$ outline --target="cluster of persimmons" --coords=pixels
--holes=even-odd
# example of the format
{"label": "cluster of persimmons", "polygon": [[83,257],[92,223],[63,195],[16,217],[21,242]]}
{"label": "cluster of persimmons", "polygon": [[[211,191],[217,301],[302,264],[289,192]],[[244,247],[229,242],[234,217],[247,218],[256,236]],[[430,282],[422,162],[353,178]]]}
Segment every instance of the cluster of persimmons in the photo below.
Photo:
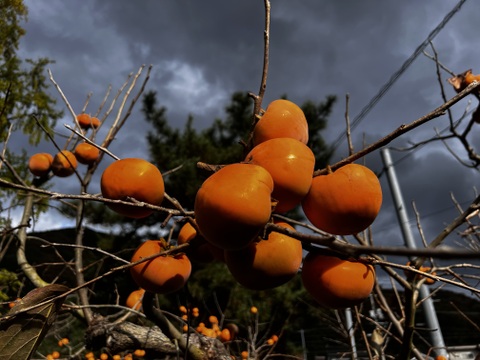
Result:
{"label": "cluster of persimmons", "polygon": [[[141,262],[131,268],[131,275],[140,288],[154,293],[169,294],[183,287],[191,272],[191,261],[206,261],[217,260],[225,262],[233,277],[244,287],[255,290],[271,289],[286,283],[296,275],[302,265],[302,242],[280,232],[272,231],[262,237],[266,225],[273,220],[272,214],[283,214],[301,205],[308,220],[319,229],[334,235],[356,234],[366,229],[376,218],[382,204],[382,191],[377,176],[367,167],[357,164],[349,164],[325,175],[314,176],[315,157],[308,145],[308,124],[302,109],[291,101],[281,99],[271,102],[257,122],[253,131],[251,150],[241,162],[224,165],[205,180],[195,196],[194,217],[186,219],[178,235],[177,244],[190,243],[186,251],[169,251],[168,255],[154,256],[173,247],[164,240],[147,240],[138,247],[130,261],[136,262],[149,257],[148,261]],[[312,250],[303,261],[302,281],[307,291],[322,305],[333,308],[348,307],[363,301],[371,292],[375,277],[374,267],[363,262],[326,255],[319,250]],[[105,169],[101,179],[101,191],[105,198],[121,200],[132,198],[140,202],[156,205],[162,204],[165,191],[162,175],[156,166],[142,159],[126,158],[114,162]],[[144,218],[153,212],[151,208],[109,203],[108,207],[121,214],[135,218]],[[286,222],[274,222],[280,226],[293,231],[294,227]]]}
{"label": "cluster of persimmons", "polygon": [[[191,260],[200,261],[218,260],[225,262],[233,277],[244,287],[255,290],[271,289],[286,283],[300,271],[303,254],[302,243],[293,237],[274,231],[264,234],[264,229],[269,222],[274,222],[272,214],[284,214],[300,205],[308,219],[316,228],[333,235],[351,235],[362,231],[372,224],[380,209],[382,201],[382,191],[377,176],[367,167],[357,164],[349,164],[325,175],[314,176],[315,156],[307,144],[309,136],[308,124],[302,109],[291,101],[280,99],[272,102],[260,116],[252,132],[251,149],[242,161],[222,166],[205,180],[195,196],[194,216],[187,218],[178,235],[177,244],[190,243],[186,250],[174,251],[174,247],[162,239],[145,241],[136,249],[131,262],[146,260],[131,267],[131,275],[140,288],[149,292],[165,294],[177,291],[184,286],[191,273]],[[327,255],[317,249],[310,251],[303,261],[302,280],[305,288],[320,304],[332,308],[349,307],[362,301],[371,293],[376,273],[372,266],[361,261],[346,259]],[[148,161],[137,158],[125,158],[113,162],[103,172],[100,185],[103,198],[127,201],[133,199],[137,202],[160,206],[166,193],[162,175],[158,168]],[[45,176],[44,171],[50,171],[59,176],[71,175],[77,161],[83,162],[80,150],[72,152],[62,151],[51,160],[46,154],[37,154],[39,160],[31,158],[30,170],[37,176]],[[107,203],[110,208],[120,214],[134,218],[143,218],[155,211],[151,208],[117,203]],[[100,125],[87,115],[81,114],[76,118],[81,127],[94,129]],[[275,221],[276,225],[293,231],[294,227],[288,223]],[[77,145],[90,146],[98,151],[96,147],[86,143]],[[173,250],[161,255],[166,250]]]}
{"label": "cluster of persimmons", "polygon": [[[49,153],[37,153],[31,156],[29,160],[28,167],[31,173],[38,177],[46,177],[52,172],[55,176],[62,177],[67,177],[73,174],[79,163],[87,165],[93,164],[98,158],[100,154],[100,150],[95,146],[87,142],[82,142],[76,145],[74,151],[64,150],[60,151],[54,156]],[[77,121],[80,127],[85,130],[92,129],[97,129],[100,125],[100,120],[87,114],[83,113],[77,116]]]}

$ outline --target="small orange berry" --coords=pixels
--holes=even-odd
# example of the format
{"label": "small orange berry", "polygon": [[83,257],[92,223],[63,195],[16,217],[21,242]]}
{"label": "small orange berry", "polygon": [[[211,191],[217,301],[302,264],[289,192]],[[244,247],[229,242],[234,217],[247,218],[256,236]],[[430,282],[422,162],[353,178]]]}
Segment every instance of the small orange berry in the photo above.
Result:
{"label": "small orange berry", "polygon": [[138,357],[144,357],[146,352],[144,352],[146,351],[142,349],[138,349],[134,351],[134,355]]}
{"label": "small orange berry", "polygon": [[109,354],[103,353],[100,355],[100,359],[103,360],[107,360],[109,356],[107,355]]}
{"label": "small orange berry", "polygon": [[47,354],[49,355],[46,355],[46,360],[54,360],[53,356],[51,354]]}
{"label": "small orange berry", "polygon": [[270,338],[270,339],[267,340],[267,344],[269,345],[273,345],[274,344],[274,340]]}
{"label": "small orange berry", "polygon": [[182,306],[179,307],[180,312],[184,313],[185,315],[187,312],[187,311],[186,307],[182,305]]}
{"label": "small orange berry", "polygon": [[115,360],[121,360],[121,355],[115,354],[117,355],[113,355],[112,359]]}
{"label": "small orange berry", "polygon": [[124,360],[131,360],[133,359],[133,355],[129,353],[124,356]]}
{"label": "small orange berry", "polygon": [[57,359],[60,358],[60,353],[57,351],[53,351],[51,355],[52,355],[53,359]]}
{"label": "small orange berry", "polygon": [[253,306],[250,308],[250,312],[253,314],[257,314],[258,312],[258,311],[257,307]]}
{"label": "small orange berry", "polygon": [[222,329],[219,335],[219,337],[220,341],[225,342],[230,341],[231,339],[231,334],[229,329],[227,328],[223,329]]}
{"label": "small orange berry", "polygon": [[276,335],[272,335],[271,339],[275,342],[279,341],[278,340],[278,336]]}
{"label": "small orange berry", "polygon": [[94,353],[92,352],[87,353],[85,354],[85,358],[89,359],[94,358],[95,358]]}
{"label": "small orange berry", "polygon": [[184,321],[188,320],[188,316],[189,315],[185,314],[183,316],[182,314],[182,318],[181,316],[182,320],[186,320]]}
{"label": "small orange berry", "polygon": [[209,322],[212,324],[218,324],[218,319],[217,317],[212,315],[212,316],[209,317]]}
{"label": "small orange berry", "polygon": [[182,329],[183,329],[183,332],[188,332],[189,326],[188,325],[184,325]]}
{"label": "small orange berry", "polygon": [[241,353],[241,357],[243,360],[248,359],[248,351],[242,351]]}

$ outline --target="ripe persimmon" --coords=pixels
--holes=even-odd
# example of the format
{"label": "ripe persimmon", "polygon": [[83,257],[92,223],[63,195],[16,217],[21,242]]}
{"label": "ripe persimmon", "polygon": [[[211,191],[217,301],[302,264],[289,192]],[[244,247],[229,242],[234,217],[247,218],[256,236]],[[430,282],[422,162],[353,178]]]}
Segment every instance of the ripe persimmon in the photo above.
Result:
{"label": "ripe persimmon", "polygon": [[56,176],[61,177],[67,177],[73,174],[78,165],[77,159],[73,153],[67,150],[63,150],[55,155],[51,167],[52,171]]}
{"label": "ripe persimmon", "polygon": [[295,139],[289,138],[275,138],[263,142],[253,148],[247,155],[245,161],[254,164],[264,167],[272,176],[274,183],[274,188],[271,196],[278,201],[275,207],[275,212],[283,213],[288,211],[299,205],[308,192],[311,186],[315,162],[315,157],[310,148],[303,143]]}
{"label": "ripe persimmon", "polygon": [[348,164],[331,173],[314,177],[310,190],[301,203],[306,216],[314,226],[329,233],[337,235],[346,235],[353,234],[363,231],[374,221],[380,210],[382,202],[382,191],[379,180],[373,171],[363,165],[353,164]]}
{"label": "ripe persimmon", "polygon": [[[162,294],[167,294],[177,291],[183,287],[190,276],[191,270],[191,263],[187,256],[183,253],[177,253],[170,255],[162,255],[138,264],[130,268],[130,272],[134,280],[138,286],[150,292]],[[132,257],[131,262],[135,262],[152,255],[160,253],[167,248],[165,240],[145,240],[136,250]]]}
{"label": "ripe persimmon", "polygon": [[101,123],[99,119],[95,117],[91,117],[91,116],[85,113],[82,113],[77,115],[77,120],[81,128],[86,129],[90,128],[94,128],[95,129],[99,127]]}
{"label": "ripe persimmon", "polygon": [[[107,167],[104,171],[101,178],[101,190],[103,197],[110,199],[127,201],[129,197],[138,201],[159,206],[163,200],[165,189],[162,175],[156,166],[145,160],[137,158],[126,158],[114,162]],[[144,208],[120,204],[107,204],[111,209],[122,215],[133,218],[143,218],[153,213],[153,210]]]}
{"label": "ripe persimmon", "polygon": [[307,145],[309,136],[308,125],[307,121],[302,109],[294,103],[288,100],[282,99],[278,99],[270,103],[264,113],[256,124],[253,131],[253,144],[255,146],[269,139],[286,137],[296,139]]}
{"label": "ripe persimmon", "polygon": [[193,262],[204,263],[209,263],[215,260],[224,262],[224,250],[206,241],[189,222],[186,222],[181,228],[178,234],[177,240],[177,244],[180,245],[185,243],[189,243],[191,244],[185,251],[187,255]]}
{"label": "ripe persimmon", "polygon": [[136,310],[140,310],[142,306],[142,299],[144,295],[145,291],[145,289],[141,288],[140,289],[132,291],[127,298],[126,302],[126,306],[132,309]]}
{"label": "ripe persimmon", "polygon": [[53,156],[48,153],[36,153],[30,157],[28,165],[29,171],[34,175],[40,177],[46,176],[50,171],[53,160]]}
{"label": "ripe persimmon", "polygon": [[82,143],[79,143],[76,147],[74,151],[74,155],[75,155],[79,163],[88,165],[94,163],[98,158],[100,154],[100,150],[96,147],[91,144],[90,144],[86,142]]}
{"label": "ripe persimmon", "polygon": [[[233,277],[243,286],[252,290],[264,290],[274,288],[284,284],[293,278],[297,273],[300,267],[302,260],[302,246],[300,241],[286,235],[273,231],[268,234],[268,239],[264,240],[258,237],[256,241],[252,242],[242,249],[234,251],[225,251],[225,261]],[[280,221],[277,225],[293,230],[293,226]]]}
{"label": "ripe persimmon", "polygon": [[196,195],[194,207],[195,219],[201,234],[207,241],[222,249],[231,250],[243,248],[253,241],[269,220],[271,215],[271,194],[274,185],[271,175],[261,166],[250,164],[239,163],[225,166],[205,180]]}
{"label": "ripe persimmon", "polygon": [[337,257],[325,255],[317,251],[310,251],[307,255],[304,260],[301,274],[303,286],[318,303],[326,307],[336,309],[350,307],[358,304],[365,300],[371,293],[375,280],[375,272],[373,266],[359,261],[350,261],[341,259]]}

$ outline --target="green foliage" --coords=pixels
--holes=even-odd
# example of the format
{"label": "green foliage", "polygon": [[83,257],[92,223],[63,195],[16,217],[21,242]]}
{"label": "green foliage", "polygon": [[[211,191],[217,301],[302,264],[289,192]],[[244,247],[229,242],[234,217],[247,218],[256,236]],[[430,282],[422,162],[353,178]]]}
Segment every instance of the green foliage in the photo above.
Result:
{"label": "green foliage", "polygon": [[39,130],[38,122],[49,131],[56,121],[63,113],[54,109],[56,102],[47,92],[48,88],[47,80],[44,74],[46,67],[52,62],[46,58],[42,58],[35,60],[28,59],[24,61],[28,66],[17,56],[20,38],[25,34],[25,30],[21,27],[21,23],[27,19],[27,10],[22,0],[3,0],[0,5],[0,132],[1,136],[0,140],[4,141],[9,128],[12,127],[13,131],[20,130],[29,136],[30,143],[37,144],[42,138],[42,131]]}
{"label": "green foliage", "polygon": [[16,274],[6,269],[0,269],[0,302],[5,302],[12,299],[18,291],[21,285],[21,283],[18,278]]}

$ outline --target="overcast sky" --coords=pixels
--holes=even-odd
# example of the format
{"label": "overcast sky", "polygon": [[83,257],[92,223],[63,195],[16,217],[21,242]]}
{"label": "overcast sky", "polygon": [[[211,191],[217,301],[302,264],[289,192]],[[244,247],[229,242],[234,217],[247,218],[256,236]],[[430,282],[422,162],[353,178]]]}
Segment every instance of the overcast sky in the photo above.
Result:
{"label": "overcast sky", "polygon": [[[130,72],[135,72],[143,64],[154,65],[147,89],[157,91],[160,104],[167,107],[169,121],[181,128],[189,114],[194,115],[195,127],[201,128],[210,125],[214,118],[221,117],[233,91],[259,91],[263,49],[264,6],[262,0],[222,1],[218,0],[102,1],[24,0],[29,9],[29,19],[25,26],[27,33],[20,44],[20,56],[30,58],[47,57],[56,61],[50,68],[76,112],[80,112],[88,92],[94,92],[88,111],[94,113],[110,83],[116,90]],[[284,94],[299,104],[307,100],[320,101],[330,94],[337,95],[338,99],[325,134],[327,141],[333,143],[344,130],[345,94],[350,96],[350,118],[354,118],[457,3],[451,0],[405,1],[368,0],[319,1],[315,0],[289,1],[274,0],[272,6],[270,69],[264,105]],[[403,159],[395,165],[411,217],[411,202],[415,201],[423,219],[422,223],[430,240],[456,215],[451,200],[451,191],[462,204],[472,199],[479,174],[461,166],[441,144],[421,148],[411,153],[393,153],[394,160]],[[370,143],[389,133],[401,124],[411,122],[442,104],[434,61],[421,54],[355,129],[353,135],[357,149],[365,142]],[[434,38],[433,43],[443,64],[457,74],[471,67],[475,73],[480,72],[480,49],[478,42],[480,2],[469,0]],[[137,108],[120,137],[114,142],[112,150],[121,157],[148,157],[145,138],[148,127]],[[376,241],[400,246],[402,242],[385,177],[381,176],[385,199],[381,214],[374,225]],[[434,128],[444,129],[449,120],[444,116],[408,134],[397,145],[424,140],[434,135]],[[381,160],[378,153],[367,158],[367,163],[375,172],[382,172]],[[68,179],[58,179],[57,188],[74,191]],[[336,151],[335,161],[346,155],[346,145],[344,141]],[[454,107],[454,115],[459,116],[467,106],[467,99]],[[447,95],[451,98],[455,93],[445,80],[450,75],[442,73]],[[62,124],[72,122],[67,116],[58,127],[63,132]],[[478,100],[468,97],[476,108]],[[52,151],[51,145],[43,144],[44,149]]]}

